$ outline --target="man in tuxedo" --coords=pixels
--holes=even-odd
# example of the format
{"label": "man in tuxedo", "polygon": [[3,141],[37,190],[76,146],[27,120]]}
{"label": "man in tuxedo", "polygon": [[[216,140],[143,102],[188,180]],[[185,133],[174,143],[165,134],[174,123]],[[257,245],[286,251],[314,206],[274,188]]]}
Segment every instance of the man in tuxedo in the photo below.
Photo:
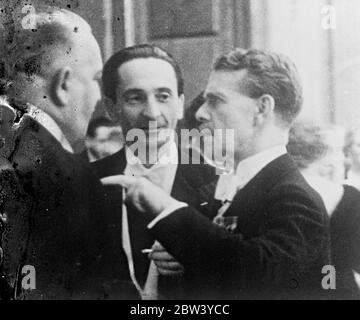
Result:
{"label": "man in tuxedo", "polygon": [[[93,163],[101,178],[119,174],[138,177],[146,177],[165,192],[180,201],[185,201],[205,213],[215,185],[212,181],[215,177],[212,168],[202,165],[179,165],[180,151],[172,134],[177,124],[178,119],[182,118],[184,101],[182,75],[179,67],[171,55],[156,46],[146,45],[138,45],[133,47],[126,48],[114,54],[104,66],[103,75],[104,94],[108,99],[108,110],[113,120],[120,122],[125,139],[125,147],[113,155]],[[113,239],[120,249],[124,247],[128,260],[131,277],[143,299],[181,298],[182,294],[183,267],[174,260],[163,248],[160,243],[154,243],[155,239],[146,227],[146,223],[136,209],[123,203],[123,189],[110,186],[107,193],[109,202],[113,208],[111,212],[113,223]],[[165,261],[171,263],[171,268],[157,270],[155,264],[149,260],[146,251],[153,247],[160,251]],[[134,135],[142,136],[139,140],[134,141]]]}
{"label": "man in tuxedo", "polygon": [[[212,132],[216,129],[232,129],[235,137],[233,150],[235,162],[233,174],[220,176],[216,188],[215,197],[223,202],[223,207],[213,209],[215,217],[212,222],[186,201],[181,202],[168,195],[144,178],[116,176],[103,179],[104,184],[121,184],[126,190],[126,201],[136,208],[151,234],[181,263],[193,280],[194,297],[218,299],[258,299],[321,298],[324,291],[321,286],[322,267],[329,263],[329,249],[328,222],[323,203],[317,193],[307,184],[286,152],[289,128],[299,112],[302,104],[302,92],[296,68],[290,60],[282,55],[256,50],[237,49],[219,57],[214,66],[204,93],[205,102],[195,114],[202,127]],[[169,267],[161,258],[161,252],[155,251],[149,254],[160,268]]]}
{"label": "man in tuxedo", "polygon": [[[3,275],[2,290],[5,299],[88,299],[119,298],[133,289],[121,276],[128,271],[121,269],[121,261],[113,258],[111,243],[108,239],[108,224],[105,213],[107,209],[102,186],[89,164],[76,154],[84,140],[89,120],[100,97],[100,86],[102,63],[100,49],[87,22],[77,15],[69,11],[51,7],[36,7],[36,13],[31,16],[32,28],[15,19],[9,29],[4,47],[9,80],[12,84],[8,90],[9,100],[24,114],[17,125],[13,150],[7,157],[15,174],[18,186],[12,184],[20,210],[1,211],[4,225],[1,241],[3,255],[1,270]],[[11,194],[7,198],[14,202]]]}

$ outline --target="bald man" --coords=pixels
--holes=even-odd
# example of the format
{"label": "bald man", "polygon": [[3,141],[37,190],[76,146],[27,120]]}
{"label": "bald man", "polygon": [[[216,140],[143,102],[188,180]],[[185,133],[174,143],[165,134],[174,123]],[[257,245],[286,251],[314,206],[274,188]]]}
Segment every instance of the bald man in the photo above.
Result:
{"label": "bald man", "polygon": [[9,98],[24,114],[16,131],[15,149],[8,159],[13,167],[21,187],[19,200],[28,209],[17,214],[8,215],[1,245],[4,252],[2,268],[10,298],[49,299],[81,299],[128,298],[127,294],[131,294],[132,286],[128,287],[126,268],[122,271],[121,252],[114,256],[108,236],[107,211],[103,199],[102,187],[89,165],[77,153],[83,144],[88,124],[100,96],[99,82],[101,78],[102,60],[99,47],[87,22],[77,15],[66,10],[47,7],[36,8],[36,14],[31,16],[32,28],[28,29],[19,21],[14,20],[4,45],[8,76],[12,84],[8,91]]}

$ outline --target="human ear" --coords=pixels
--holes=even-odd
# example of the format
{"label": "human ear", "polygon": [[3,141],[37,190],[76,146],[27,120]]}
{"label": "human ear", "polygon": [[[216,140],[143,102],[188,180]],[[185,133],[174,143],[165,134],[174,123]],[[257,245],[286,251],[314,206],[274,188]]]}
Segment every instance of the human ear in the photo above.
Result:
{"label": "human ear", "polygon": [[72,72],[71,68],[67,67],[65,67],[58,70],[53,77],[51,84],[50,91],[50,95],[52,99],[57,106],[63,107],[69,104],[71,97],[70,93],[71,85],[71,80]]}
{"label": "human ear", "polygon": [[263,123],[263,121],[269,117],[273,113],[275,106],[275,102],[274,98],[270,95],[269,94],[265,94],[258,98],[257,101],[257,105],[258,107],[256,112],[255,119],[257,123]]}

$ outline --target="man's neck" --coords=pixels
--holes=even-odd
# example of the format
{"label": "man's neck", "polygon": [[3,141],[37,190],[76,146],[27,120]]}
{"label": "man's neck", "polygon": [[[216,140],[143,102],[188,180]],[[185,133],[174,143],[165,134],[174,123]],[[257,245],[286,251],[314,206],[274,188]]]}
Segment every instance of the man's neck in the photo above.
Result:
{"label": "man's neck", "polygon": [[285,130],[281,130],[277,128],[273,128],[272,130],[267,130],[261,134],[258,135],[248,143],[243,149],[236,152],[234,157],[235,163],[235,169],[239,163],[244,160],[255,155],[277,146],[286,146],[288,141],[288,132]]}
{"label": "man's neck", "polygon": [[159,163],[160,159],[165,156],[171,157],[174,153],[172,149],[174,141],[167,141],[166,143],[159,145],[151,147],[147,145],[142,148],[137,148],[133,150],[132,144],[127,144],[127,147],[134,156],[139,159],[141,165],[148,169]]}

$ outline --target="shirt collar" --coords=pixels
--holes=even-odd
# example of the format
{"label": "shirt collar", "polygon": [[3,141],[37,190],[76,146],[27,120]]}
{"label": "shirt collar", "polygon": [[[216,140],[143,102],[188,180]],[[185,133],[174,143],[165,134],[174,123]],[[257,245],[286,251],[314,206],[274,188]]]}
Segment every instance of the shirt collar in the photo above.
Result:
{"label": "shirt collar", "polygon": [[237,186],[240,188],[244,187],[249,181],[267,165],[274,160],[282,155],[287,153],[285,145],[280,145],[268,149],[245,159],[238,164],[236,171],[237,180],[239,185]]}
{"label": "shirt collar", "polygon": [[46,130],[50,132],[61,145],[64,149],[71,153],[75,153],[74,152],[70,144],[63,133],[61,129],[58,125],[47,113],[40,109],[32,105],[28,105],[28,109],[26,113],[29,116],[42,125]]}
{"label": "shirt collar", "polygon": [[152,167],[148,168],[147,168],[143,165],[141,161],[133,152],[129,147],[125,147],[125,151],[126,159],[128,164],[133,166],[133,165],[142,167],[144,171],[149,170],[154,167],[156,166],[172,164],[177,164],[178,162],[178,152],[176,144],[173,139],[169,141],[162,146],[161,146],[159,150],[157,150],[158,154],[158,160]]}
{"label": "shirt collar", "polygon": [[221,175],[218,182],[215,193],[215,198],[221,200],[232,200],[236,193],[238,189],[242,188],[251,180],[266,166],[271,162],[282,155],[287,153],[286,147],[282,145],[278,145],[256,154],[245,159],[238,164],[235,174]]}
{"label": "shirt collar", "polygon": [[147,168],[142,164],[140,159],[134,155],[134,153],[127,147],[125,147],[125,153],[127,161],[127,165],[125,169],[124,174],[138,177],[142,176],[147,178],[154,183],[170,194],[176,174],[178,161],[178,152],[176,144],[174,141],[170,141],[163,145],[158,152],[159,153],[158,162],[149,168]]}

